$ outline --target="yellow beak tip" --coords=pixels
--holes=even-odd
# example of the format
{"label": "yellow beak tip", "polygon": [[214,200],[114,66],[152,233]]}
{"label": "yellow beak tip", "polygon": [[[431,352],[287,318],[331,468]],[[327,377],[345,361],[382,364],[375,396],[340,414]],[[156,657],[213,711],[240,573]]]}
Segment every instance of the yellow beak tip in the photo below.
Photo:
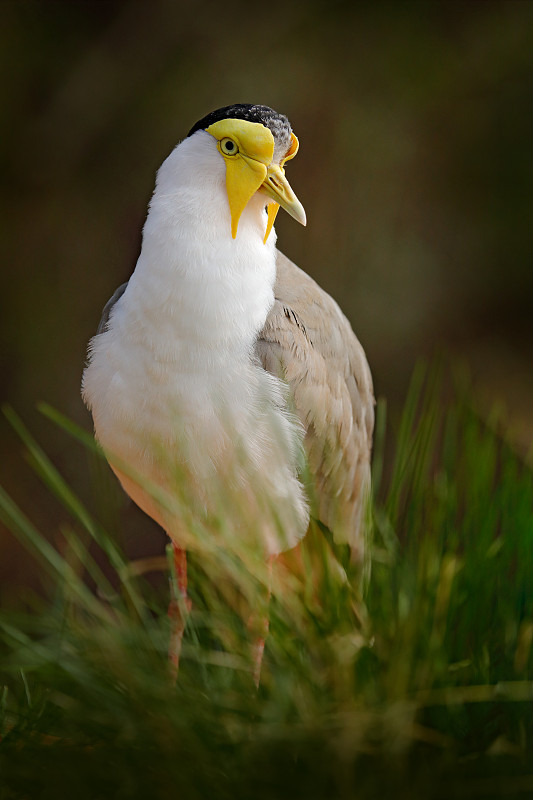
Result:
{"label": "yellow beak tip", "polygon": [[305,211],[302,205],[296,199],[296,201],[290,210],[287,209],[293,218],[305,227],[307,224],[307,219]]}

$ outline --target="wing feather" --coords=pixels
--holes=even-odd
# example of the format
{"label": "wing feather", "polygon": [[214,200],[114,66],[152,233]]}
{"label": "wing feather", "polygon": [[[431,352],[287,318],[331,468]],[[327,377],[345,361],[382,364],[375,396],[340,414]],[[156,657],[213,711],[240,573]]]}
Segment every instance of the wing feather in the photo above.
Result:
{"label": "wing feather", "polygon": [[331,529],[337,541],[349,543],[357,552],[363,549],[361,518],[370,486],[370,461],[374,416],[374,401],[371,375],[363,349],[336,302],[307,275],[282,254],[278,253],[274,303],[256,345],[257,353],[265,370],[285,379],[289,385],[295,408],[306,430],[305,441],[309,469],[314,481],[313,511],[320,521]]}
{"label": "wing feather", "polygon": [[107,327],[112,309],[116,303],[123,295],[128,285],[128,280],[117,288],[111,297],[104,306],[99,324],[97,330],[97,335],[105,331]]}

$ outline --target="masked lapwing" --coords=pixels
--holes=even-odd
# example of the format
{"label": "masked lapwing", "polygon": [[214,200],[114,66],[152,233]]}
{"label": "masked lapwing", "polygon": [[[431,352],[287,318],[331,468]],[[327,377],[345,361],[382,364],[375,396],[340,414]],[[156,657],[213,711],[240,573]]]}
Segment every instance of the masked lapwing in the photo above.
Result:
{"label": "masked lapwing", "polygon": [[[266,106],[241,104],[218,109],[197,122],[161,165],[144,227],[141,252],[132,276],[107,302],[97,335],[92,338],[81,391],[94,419],[95,435],[120,483],[136,504],[164,528],[173,544],[181,600],[170,654],[177,670],[188,601],[185,550],[196,546],[193,519],[208,520],[220,511],[221,490],[229,499],[224,506],[225,524],[236,550],[254,544],[267,562],[305,537],[311,515],[330,529],[335,540],[349,544],[357,560],[363,558],[363,515],[370,484],[370,460],[374,413],[372,381],[364,351],[337,303],[306,274],[276,249],[275,218],[279,206],[305,226],[305,212],[285,177],[285,163],[295,156],[299,145],[287,118]],[[262,647],[258,647],[254,669],[258,681]]]}

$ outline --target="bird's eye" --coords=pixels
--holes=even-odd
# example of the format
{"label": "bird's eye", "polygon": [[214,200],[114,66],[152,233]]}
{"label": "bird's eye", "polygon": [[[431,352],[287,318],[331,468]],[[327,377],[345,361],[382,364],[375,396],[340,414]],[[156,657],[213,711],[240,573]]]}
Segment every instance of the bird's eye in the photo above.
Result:
{"label": "bird's eye", "polygon": [[236,143],[232,139],[228,138],[225,138],[220,141],[220,148],[222,152],[227,155],[235,155],[238,151],[238,147]]}

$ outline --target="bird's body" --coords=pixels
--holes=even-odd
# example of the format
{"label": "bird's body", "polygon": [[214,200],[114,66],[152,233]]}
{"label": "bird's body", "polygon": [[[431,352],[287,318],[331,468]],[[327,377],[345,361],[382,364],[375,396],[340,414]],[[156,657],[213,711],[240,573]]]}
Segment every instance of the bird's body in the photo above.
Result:
{"label": "bird's body", "polygon": [[[240,107],[243,111],[210,114],[171,154],[161,167],[143,233],[142,251],[131,279],[107,312],[102,331],[92,339],[82,394],[92,412],[97,437],[125,489],[140,507],[161,524],[179,548],[194,545],[178,511],[153,495],[150,485],[171,493],[177,474],[187,473],[194,513],[210,513],[212,492],[226,482],[234,497],[231,523],[237,536],[254,536],[267,557],[291,547],[306,533],[310,507],[300,477],[303,437],[318,499],[311,510],[343,540],[360,549],[360,514],[368,486],[373,414],[372,380],[362,349],[336,303],[313,281],[277,251],[266,205],[273,196],[302,222],[303,211],[283,176],[283,162],[296,152],[297,142],[286,119],[262,107]],[[275,521],[269,520],[264,508],[275,509]],[[256,503],[258,494],[264,495],[265,503]]]}

